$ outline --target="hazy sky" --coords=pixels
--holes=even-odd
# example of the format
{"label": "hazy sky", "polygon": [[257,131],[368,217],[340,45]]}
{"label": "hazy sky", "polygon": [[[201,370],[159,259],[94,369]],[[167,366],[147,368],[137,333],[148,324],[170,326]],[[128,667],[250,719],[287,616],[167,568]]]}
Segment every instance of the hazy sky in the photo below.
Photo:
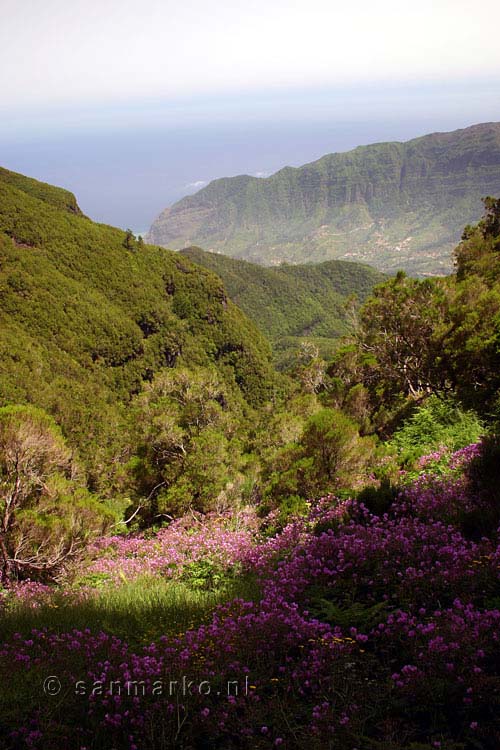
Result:
{"label": "hazy sky", "polygon": [[494,0],[475,3],[470,0],[342,0],[215,0],[71,0],[1,0],[0,46],[1,100],[12,105],[44,103],[127,101],[136,97],[161,97],[287,87],[315,86],[384,80],[428,80],[468,76],[500,75],[500,47],[497,34],[500,23],[500,4]]}
{"label": "hazy sky", "polygon": [[335,0],[219,0],[213,3],[203,0],[0,0],[0,164],[75,189],[85,210],[100,220],[143,228],[163,206],[214,177],[241,172],[265,174],[285,164],[299,164],[326,153],[377,140],[402,139],[430,131],[451,129],[486,120],[500,120],[500,2],[488,0],[476,4],[468,0],[360,0],[340,3]]}

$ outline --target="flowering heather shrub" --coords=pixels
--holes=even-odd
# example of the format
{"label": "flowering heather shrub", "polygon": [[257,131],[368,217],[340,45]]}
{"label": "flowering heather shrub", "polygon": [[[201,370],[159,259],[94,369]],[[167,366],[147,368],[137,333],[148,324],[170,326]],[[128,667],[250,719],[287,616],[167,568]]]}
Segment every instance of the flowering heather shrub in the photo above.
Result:
{"label": "flowering heather shrub", "polygon": [[223,569],[227,570],[244,559],[254,545],[258,526],[257,516],[251,508],[238,514],[237,525],[231,514],[222,515],[211,513],[204,516],[197,514],[186,516],[173,522],[152,537],[142,534],[131,536],[119,536],[101,538],[88,550],[92,560],[86,569],[86,575],[99,574],[107,576],[111,581],[118,583],[124,579],[131,580],[149,574],[170,577],[179,577],[182,573],[183,567],[199,560],[209,560]]}
{"label": "flowering heather shrub", "polygon": [[451,476],[444,479],[436,477],[431,474],[423,474],[403,491],[391,510],[400,517],[405,516],[416,516],[424,520],[434,519],[458,525],[465,514],[470,512],[477,507],[479,499],[470,494],[467,479],[463,476]]}
{"label": "flowering heather shrub", "polygon": [[4,589],[2,592],[3,596],[1,601],[5,604],[10,600],[18,601],[29,602],[32,607],[36,608],[40,607],[49,602],[52,597],[54,591],[53,587],[36,581],[25,580],[19,582],[9,590]]}
{"label": "flowering heather shrub", "polygon": [[494,551],[489,541],[479,544],[466,541],[456,529],[437,521],[426,524],[418,519],[406,518],[395,520],[369,518],[363,523],[348,523],[340,534],[330,531],[307,541],[296,549],[290,561],[280,565],[266,586],[266,594],[277,590],[282,596],[302,601],[310,585],[320,586],[330,591],[337,601],[347,603],[353,598],[371,604],[381,600],[401,606],[422,606],[437,601],[446,602],[460,594],[467,601],[487,585],[490,567],[478,563]]}
{"label": "flowering heather shrub", "polygon": [[[79,700],[72,699],[45,733],[33,735],[34,723],[14,731],[12,739],[33,747],[58,747],[57,742],[71,744],[79,733],[84,747],[100,738],[103,747],[107,737],[119,747],[168,747],[175,742],[180,720],[188,724],[190,734],[253,747],[271,747],[282,739],[290,722],[295,734],[304,738],[312,728],[316,733],[335,732],[340,738],[347,733],[346,726],[358,714],[359,706],[348,701],[353,673],[352,660],[362,656],[355,641],[327,625],[308,619],[294,606],[258,606],[237,600],[216,613],[210,624],[171,640],[165,639],[144,649],[142,654],[132,654],[124,643],[103,633],[93,634],[86,630],[54,636],[42,631],[34,631],[28,639],[16,638],[0,651],[1,660],[17,667],[18,674],[56,674],[63,685],[79,692]],[[315,699],[341,687],[347,698],[335,701],[342,714],[330,711],[327,727],[324,712],[319,726]],[[180,691],[184,674],[195,685],[185,694],[168,695],[168,687],[175,679]],[[108,686],[123,685],[123,694],[111,689],[88,695],[96,683]],[[273,714],[274,701],[292,711],[287,720]],[[126,684],[138,686],[139,695],[127,694]],[[154,693],[160,683],[167,695],[160,700]],[[239,686],[238,694],[226,688],[236,680]],[[356,673],[364,666],[360,661]]]}
{"label": "flowering heather shrub", "polygon": [[[496,527],[480,539],[467,538],[460,528],[463,515],[480,509],[487,498],[474,497],[464,471],[479,448],[472,447],[451,456],[449,471],[435,477],[427,473],[403,488],[384,517],[374,516],[358,502],[324,498],[312,504],[308,517],[295,520],[272,538],[259,533],[257,517],[249,511],[236,525],[229,518],[212,516],[178,521],[154,536],[111,537],[94,546],[87,571],[109,574],[111,582],[148,573],[173,579],[187,575],[194,563],[210,559],[229,573],[234,565],[258,575],[263,593],[258,601],[233,600],[216,608],[209,620],[178,635],[164,637],[139,649],[108,633],[82,629],[57,634],[41,629],[11,639],[0,648],[0,679],[11,686],[18,697],[4,700],[0,737],[6,748],[109,750],[113,748],[131,750],[273,748],[425,750],[433,748],[497,750],[500,745],[500,552]],[[43,697],[40,686],[48,675],[57,675],[63,690],[57,698]],[[192,685],[179,694],[184,676]],[[227,690],[237,680],[238,695]]]}
{"label": "flowering heather shrub", "polygon": [[475,746],[489,746],[488,742],[500,738],[500,726],[498,718],[500,656],[500,610],[478,610],[471,604],[464,605],[458,598],[449,609],[426,612],[423,608],[415,616],[399,610],[389,616],[386,623],[381,623],[370,636],[378,655],[393,671],[391,678],[394,685],[394,694],[414,703],[421,724],[427,721],[433,713],[443,733],[451,724],[458,735],[474,737]]}

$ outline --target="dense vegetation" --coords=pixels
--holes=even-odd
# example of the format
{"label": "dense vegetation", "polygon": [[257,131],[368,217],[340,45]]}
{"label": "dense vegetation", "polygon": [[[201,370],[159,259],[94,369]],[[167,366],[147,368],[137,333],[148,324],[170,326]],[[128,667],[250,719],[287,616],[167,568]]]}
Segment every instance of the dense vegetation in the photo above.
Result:
{"label": "dense vegetation", "polygon": [[70,571],[60,588],[25,583],[17,589],[2,618],[6,641],[0,648],[0,674],[5,688],[0,697],[0,734],[5,748],[76,748],[144,750],[163,748],[346,748],[386,748],[390,750],[473,749],[496,750],[500,737],[499,593],[498,498],[476,483],[478,469],[484,479],[484,450],[476,444],[451,455],[438,471],[435,456],[424,458],[425,470],[414,482],[401,477],[399,493],[371,512],[359,501],[327,497],[311,504],[306,514],[272,535],[254,513],[183,517],[156,534],[104,538],[88,550],[85,565]]}
{"label": "dense vegetation", "polygon": [[264,264],[319,262],[334,258],[367,262],[384,271],[394,272],[402,268],[413,275],[446,274],[451,271],[451,254],[464,225],[479,216],[482,195],[500,194],[500,123],[488,123],[449,133],[435,133],[403,143],[384,143],[360,147],[346,153],[331,154],[299,168],[286,167],[267,179],[244,176],[215,180],[194,195],[186,197],[163,212],[150,229],[150,240],[169,247],[179,248],[194,245]]}
{"label": "dense vegetation", "polygon": [[486,214],[478,226],[465,228],[462,241],[455,251],[456,274],[446,279],[417,281],[401,272],[392,280],[376,289],[373,296],[361,311],[354,336],[338,353],[328,369],[337,389],[339,403],[352,400],[355,393],[359,417],[368,418],[379,431],[390,427],[391,419],[397,418],[410,402],[421,401],[434,392],[453,394],[467,407],[473,408],[491,419],[498,419],[500,406],[499,395],[500,351],[500,258],[498,250],[500,201],[486,198]]}
{"label": "dense vegetation", "polygon": [[184,249],[180,252],[194,262],[216,273],[222,280],[229,297],[254,322],[273,344],[277,363],[286,367],[294,360],[294,355],[303,342],[317,347],[322,357],[327,358],[333,354],[339,338],[349,331],[351,309],[361,302],[365,301],[375,285],[382,282],[384,276],[369,266],[339,261],[294,266],[285,264],[275,268],[268,268],[193,247]]}
{"label": "dense vegetation", "polygon": [[[0,275],[1,327],[0,406],[21,405],[37,407],[53,417],[72,456],[72,475],[80,474],[80,485],[90,490],[96,498],[107,499],[106,513],[153,491],[156,485],[166,486],[159,456],[154,472],[147,451],[169,450],[177,470],[168,476],[168,489],[181,482],[185,464],[189,464],[190,479],[189,500],[199,484],[206,487],[194,457],[205,452],[206,446],[244,437],[244,422],[278,387],[270,361],[270,346],[250,321],[228,300],[220,279],[179,255],[139,243],[128,233],[92,222],[82,216],[71,194],[3,170],[0,174]],[[218,481],[209,488],[216,495],[223,490],[241,451],[218,451]],[[157,398],[177,400],[178,413],[166,419],[149,419]],[[6,428],[21,446],[27,439],[18,415]],[[182,373],[188,366],[193,381],[182,386]],[[187,491],[175,490],[177,502],[182,504]],[[176,388],[184,388],[181,408]],[[176,372],[167,387],[168,373]],[[27,410],[27,424],[34,412]],[[2,424],[9,418],[5,411]]]}
{"label": "dense vegetation", "polygon": [[94,224],[80,214],[72,198],[27,179],[9,173],[0,183],[2,339],[0,430],[0,679],[0,744],[8,750],[168,750],[299,748],[355,750],[496,750],[500,742],[500,493],[498,488],[500,401],[500,200],[486,198],[484,219],[476,226],[467,226],[456,252],[456,273],[447,279],[414,280],[402,273],[380,285],[359,311],[352,307],[352,331],[328,362],[309,341],[286,376],[274,372],[266,339],[227,297],[221,279],[182,256],[140,243],[132,234]]}

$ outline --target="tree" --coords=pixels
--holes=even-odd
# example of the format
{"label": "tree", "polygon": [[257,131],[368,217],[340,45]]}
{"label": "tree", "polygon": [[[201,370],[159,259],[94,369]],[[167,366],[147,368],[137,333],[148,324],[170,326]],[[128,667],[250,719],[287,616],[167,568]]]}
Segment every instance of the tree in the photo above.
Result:
{"label": "tree", "polygon": [[[379,430],[391,429],[411,401],[421,401],[433,393],[455,394],[462,403],[489,418],[496,411],[500,386],[500,199],[486,198],[485,202],[485,217],[474,227],[465,227],[462,240],[455,252],[457,274],[449,278],[419,281],[399,274],[392,280],[376,288],[372,297],[362,308],[357,327],[348,346],[342,346],[328,370],[330,378],[329,392],[334,395],[337,404],[366,421],[367,395],[371,409],[372,425],[378,425]],[[352,391],[360,382],[365,390]]]}
{"label": "tree", "polygon": [[50,416],[41,410],[28,406],[8,406],[0,409],[0,565],[1,579],[5,584],[16,577],[50,577],[58,571],[66,560],[75,554],[89,535],[103,530],[111,516],[87,491],[81,481],[78,470],[59,430]]}
{"label": "tree", "polygon": [[125,236],[123,244],[125,248],[130,249],[128,250],[134,249],[136,243],[135,236],[131,229],[127,229],[125,233]]}
{"label": "tree", "polygon": [[240,403],[223,381],[214,368],[193,367],[190,371],[186,368],[165,369],[153,380],[136,399],[133,409],[133,420],[135,424],[137,451],[131,467],[136,478],[138,495],[148,498],[148,502],[143,501],[142,521],[150,521],[161,512],[168,513],[183,512],[188,506],[205,511],[224,488],[228,478],[236,472],[241,457],[238,435],[241,425]]}
{"label": "tree", "polygon": [[374,447],[373,438],[361,438],[356,423],[340,411],[335,409],[322,409],[307,419],[303,432],[297,442],[284,447],[273,460],[267,469],[268,487],[267,494],[279,503],[288,498],[297,497],[305,500],[333,492],[341,488],[354,488],[358,481],[358,474],[365,470],[372,456]]}
{"label": "tree", "polygon": [[317,393],[323,389],[325,384],[325,376],[326,364],[319,354],[318,348],[314,343],[305,341],[301,343],[299,354],[299,363],[298,376],[303,386],[306,393]]}
{"label": "tree", "polygon": [[497,239],[500,235],[500,199],[489,196],[483,199],[485,209],[485,213],[480,223],[481,230],[485,238],[492,237]]}
{"label": "tree", "polygon": [[361,420],[368,428],[370,407],[373,419],[386,413],[390,418],[391,411],[404,403],[406,399],[418,400],[436,390],[444,391],[454,386],[454,372],[451,368],[445,343],[455,325],[450,315],[450,291],[446,281],[412,279],[401,273],[392,280],[376,288],[373,295],[361,309],[358,324],[348,344],[340,348],[327,373],[332,378],[330,389],[337,404]]}
{"label": "tree", "polygon": [[485,211],[481,221],[475,226],[468,225],[462,235],[462,240],[455,250],[454,255],[458,282],[472,275],[480,275],[490,286],[500,280],[500,265],[499,261],[500,239],[500,199],[488,197],[483,199]]}
{"label": "tree", "polygon": [[390,390],[415,397],[429,392],[436,386],[444,388],[446,384],[446,372],[442,365],[442,335],[447,335],[447,298],[444,287],[430,280],[419,281],[398,275],[394,280],[376,289],[374,296],[362,310],[359,341],[362,353],[373,358],[374,368]]}

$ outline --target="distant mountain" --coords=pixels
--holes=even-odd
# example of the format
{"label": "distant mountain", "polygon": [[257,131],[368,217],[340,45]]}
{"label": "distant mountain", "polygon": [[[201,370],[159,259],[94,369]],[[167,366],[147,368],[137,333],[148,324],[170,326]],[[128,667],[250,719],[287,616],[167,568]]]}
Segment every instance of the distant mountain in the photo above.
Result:
{"label": "distant mountain", "polygon": [[451,251],[459,239],[464,225],[479,218],[482,196],[500,194],[500,123],[486,123],[448,133],[436,133],[405,142],[384,143],[359,147],[347,153],[330,154],[299,168],[287,167],[266,179],[244,176],[216,180],[195,194],[184,198],[163,212],[153,224],[148,236],[150,242],[179,249],[189,244],[267,265],[276,265],[284,261],[291,263],[319,262],[334,258],[367,262],[386,272],[402,268],[415,275],[445,274],[451,271]]}
{"label": "distant mountain", "polygon": [[301,341],[307,340],[314,341],[325,356],[331,353],[339,337],[347,333],[349,329],[348,315],[349,299],[354,295],[359,302],[365,301],[374,286],[384,280],[384,275],[369,266],[356,263],[333,260],[318,264],[296,265],[284,265],[274,268],[268,268],[219,254],[206,252],[195,246],[181,250],[182,254],[196,264],[216,273],[222,280],[229,297],[260,329],[272,341],[279,363],[286,364],[287,354],[298,347]]}

